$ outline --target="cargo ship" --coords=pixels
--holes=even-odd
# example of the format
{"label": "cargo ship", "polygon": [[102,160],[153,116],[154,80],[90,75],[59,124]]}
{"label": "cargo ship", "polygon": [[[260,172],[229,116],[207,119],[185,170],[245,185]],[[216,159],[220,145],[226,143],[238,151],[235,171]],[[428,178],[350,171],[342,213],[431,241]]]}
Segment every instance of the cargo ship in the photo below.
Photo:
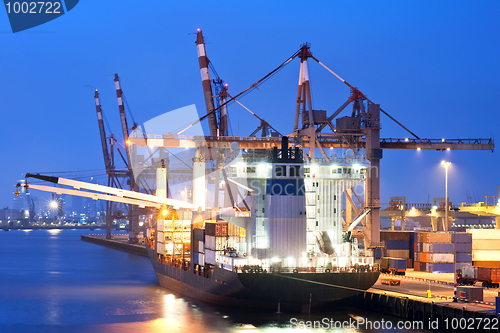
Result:
{"label": "cargo ship", "polygon": [[[237,158],[217,172],[222,172],[226,188],[218,192],[219,186],[208,187],[206,179],[215,178],[208,175],[201,180],[193,179],[192,200],[199,210],[181,208],[159,211],[151,221],[145,237],[148,250],[159,284],[169,289],[199,300],[220,304],[276,308],[278,303],[285,307],[296,308],[308,304],[316,306],[355,295],[368,289],[377,281],[380,273],[373,268],[373,258],[368,251],[359,247],[356,239],[347,237],[342,221],[342,197],[345,191],[362,185],[368,165],[364,159],[346,156],[327,162],[305,163],[299,148],[288,148],[287,137],[283,137],[281,149],[273,148],[268,156]],[[219,196],[225,197],[220,201],[230,202],[234,208],[202,208],[208,198],[217,201]],[[193,174],[200,174],[207,169],[205,163],[193,162]],[[158,182],[157,193],[166,193],[166,189]],[[357,217],[356,225],[367,212]],[[167,178],[165,169],[159,178]]]}
{"label": "cargo ship", "polygon": [[[147,220],[144,238],[159,284],[169,289],[205,302],[274,309],[279,303],[282,308],[299,309],[303,306],[319,306],[363,292],[371,287],[378,279],[379,273],[374,267],[370,251],[359,246],[356,238],[351,237],[343,220],[343,194],[362,185],[368,165],[365,160],[347,155],[337,157],[328,162],[317,159],[314,163],[305,163],[301,152],[297,147],[289,148],[287,137],[282,137],[281,150],[275,147],[266,154],[251,158],[239,156],[214,172],[222,174],[223,189],[208,180],[215,178],[212,172],[205,174],[208,162],[193,158],[191,190],[187,201],[170,198],[167,193],[175,192],[175,186],[187,188],[186,184],[176,184],[168,181],[166,164],[162,162],[156,170],[156,196],[56,177],[27,174],[27,176],[78,189],[74,190],[30,184],[30,188],[65,194],[84,196],[154,208],[154,214]],[[215,207],[213,202],[208,206],[209,201],[230,202],[227,208]],[[369,209],[352,221],[351,227],[357,225],[367,214]],[[101,196],[94,192],[105,192]]]}

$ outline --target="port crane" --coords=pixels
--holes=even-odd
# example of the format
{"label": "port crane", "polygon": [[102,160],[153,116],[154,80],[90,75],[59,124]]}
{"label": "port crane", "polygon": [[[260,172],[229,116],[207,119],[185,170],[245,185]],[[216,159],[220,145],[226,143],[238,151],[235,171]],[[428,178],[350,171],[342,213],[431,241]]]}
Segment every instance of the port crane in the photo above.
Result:
{"label": "port crane", "polygon": [[[216,112],[234,102],[241,104],[237,99],[244,94],[255,89],[262,83],[296,58],[300,58],[299,80],[293,132],[288,135],[290,146],[299,147],[303,152],[304,157],[310,162],[315,160],[316,148],[320,151],[324,160],[329,162],[329,157],[325,152],[325,148],[345,148],[354,150],[365,149],[367,159],[371,165],[366,176],[366,187],[364,199],[364,210],[371,212],[362,218],[366,219],[363,232],[366,248],[380,248],[380,163],[384,149],[434,149],[438,151],[447,150],[494,150],[494,139],[435,139],[421,138],[398,121],[358,89],[345,80],[312,55],[309,44],[305,44],[293,55],[268,74],[235,96],[228,95],[226,101],[215,107],[213,102],[208,71],[208,62],[200,29],[197,35],[197,46],[207,113],[195,122],[177,133],[164,135],[160,139],[156,135],[152,141],[147,135],[141,138],[129,138],[130,143],[139,146],[198,148],[204,159],[211,159],[215,149],[228,149],[236,142],[241,149],[267,150],[281,145],[281,137],[255,136],[258,130],[247,137],[221,135],[218,129],[221,125],[217,123]],[[313,110],[308,71],[308,59],[313,60],[350,88],[350,96],[337,110],[327,117],[325,111]],[[410,134],[410,138],[380,138],[381,127],[380,122],[381,114],[387,116]],[[199,140],[182,135],[184,131],[207,117],[211,135]],[[352,102],[353,108],[349,116],[337,117]],[[327,128],[332,131],[326,133]]]}
{"label": "port crane", "polygon": [[[214,161],[213,167],[215,171],[226,157],[221,151],[230,151],[233,145],[237,143],[237,148],[266,151],[280,146],[282,141],[279,136],[267,136],[265,129],[274,128],[243,105],[238,98],[253,90],[296,58],[300,59],[299,80],[293,132],[288,134],[287,145],[301,150],[305,159],[310,163],[316,160],[316,150],[319,150],[324,160],[329,163],[329,156],[324,152],[326,148],[349,148],[354,151],[365,149],[370,168],[366,175],[366,187],[363,206],[364,212],[369,211],[360,220],[365,219],[363,232],[366,248],[380,248],[380,160],[383,156],[383,149],[485,150],[494,150],[493,139],[424,139],[419,137],[372,101],[363,93],[345,80],[312,55],[309,44],[302,45],[300,49],[282,63],[278,67],[238,94],[231,96],[226,89],[220,89],[215,95],[211,85],[209,70],[210,63],[207,57],[202,33],[199,29],[196,42],[207,114],[177,133],[160,136],[145,134],[131,138],[126,120],[121,88],[117,74],[115,81],[123,133],[126,144],[126,158],[121,155],[127,167],[123,174],[128,180],[131,191],[137,191],[139,187],[132,173],[131,147],[168,148],[196,148],[196,162]],[[350,88],[350,97],[334,112],[327,117],[326,111],[313,110],[312,105],[308,65],[308,60],[313,60]],[[249,136],[229,136],[227,122],[227,107],[231,103],[237,103],[256,116],[260,121],[260,128]],[[390,118],[410,134],[412,138],[380,138],[380,119],[381,113]],[[211,134],[202,138],[184,135],[182,133],[207,117]],[[101,140],[106,168],[112,185],[119,182],[111,175],[117,175],[110,153],[105,148],[106,139],[105,132],[101,130]],[[222,177],[216,171],[216,183],[223,179],[231,202],[231,206],[235,207],[232,192],[236,192],[232,186],[223,168]],[[340,113],[352,102],[353,108],[349,116],[339,117]],[[195,207],[204,206],[197,203],[204,201],[204,196],[192,199]],[[98,95],[96,91],[96,105],[99,120],[99,110]],[[264,133],[259,137],[255,136],[261,128]],[[214,95],[219,97],[218,104],[214,103]],[[147,188],[146,181],[140,187]],[[352,220],[345,223],[351,224]],[[100,121],[99,126],[103,128]]]}

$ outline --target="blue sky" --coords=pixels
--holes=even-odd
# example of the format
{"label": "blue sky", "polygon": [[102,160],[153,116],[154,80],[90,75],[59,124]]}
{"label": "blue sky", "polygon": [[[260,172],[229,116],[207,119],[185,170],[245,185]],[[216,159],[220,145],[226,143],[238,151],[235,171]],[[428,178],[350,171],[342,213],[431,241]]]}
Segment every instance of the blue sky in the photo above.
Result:
{"label": "blue sky", "polygon": [[[221,76],[229,85],[231,94],[236,94],[269,72],[295,52],[303,42],[311,42],[311,50],[315,56],[422,138],[481,138],[498,137],[500,71],[498,63],[500,47],[500,3],[496,1],[445,1],[433,2],[411,1],[286,1],[222,1],[214,2],[86,0],[79,3],[72,11],[53,21],[26,31],[12,34],[6,12],[0,11],[0,38],[3,51],[0,55],[0,102],[4,129],[1,133],[3,158],[0,167],[0,207],[11,206],[15,183],[27,172],[62,172],[69,177],[96,176],[104,174],[93,96],[95,87],[99,89],[104,113],[114,134],[121,137],[113,76],[119,73],[127,102],[136,121],[143,123],[165,112],[195,103],[203,113],[204,104],[195,45],[196,28],[203,29],[207,44],[207,54]],[[450,200],[455,203],[466,201],[466,189],[479,196],[497,195],[500,178],[498,171],[500,159],[497,151],[435,151],[385,150],[381,166],[381,202],[388,202],[390,196],[407,196],[407,202],[427,202],[428,197],[444,197],[444,169],[438,164],[445,158],[453,163],[450,173]],[[293,126],[299,61],[290,64],[274,77],[240,101],[283,133],[292,132]],[[309,63],[314,108],[334,112],[349,96],[349,89],[318,65]],[[231,129],[233,134],[248,135],[259,125],[257,121],[234,103],[229,110]],[[383,115],[381,137],[408,137],[405,131]]]}

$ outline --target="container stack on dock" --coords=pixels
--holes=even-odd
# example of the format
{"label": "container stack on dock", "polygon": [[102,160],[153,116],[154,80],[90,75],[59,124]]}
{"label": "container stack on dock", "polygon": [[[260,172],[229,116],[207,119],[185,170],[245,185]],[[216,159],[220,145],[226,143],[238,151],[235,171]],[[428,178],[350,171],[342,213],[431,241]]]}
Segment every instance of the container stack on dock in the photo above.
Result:
{"label": "container stack on dock", "polygon": [[474,266],[485,267],[491,267],[500,268],[500,229],[472,229],[468,230],[472,237],[472,259]]}
{"label": "container stack on dock", "polygon": [[412,268],[413,266],[414,253],[413,249],[414,237],[415,233],[410,231],[381,231],[381,239],[382,245],[385,250],[383,256],[386,257],[406,259],[406,268]]}
{"label": "container stack on dock", "polygon": [[472,238],[470,234],[466,233],[452,233],[452,240],[455,245],[456,259],[456,269],[461,269],[465,266],[472,266]]}
{"label": "container stack on dock", "polygon": [[456,268],[459,269],[466,265],[471,265],[471,249],[472,238],[465,233],[457,233],[453,234],[448,232],[420,232],[416,234],[416,241],[414,244],[414,256],[415,260],[414,267],[414,271],[452,273],[454,260],[454,244],[455,242],[456,259]]}

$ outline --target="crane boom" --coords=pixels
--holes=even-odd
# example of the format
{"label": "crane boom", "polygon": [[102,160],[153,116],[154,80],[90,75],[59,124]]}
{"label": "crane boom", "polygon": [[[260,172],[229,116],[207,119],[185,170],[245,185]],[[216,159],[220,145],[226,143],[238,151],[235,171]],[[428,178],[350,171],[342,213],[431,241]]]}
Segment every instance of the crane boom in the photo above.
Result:
{"label": "crane boom", "polygon": [[99,94],[97,89],[96,88],[95,95],[95,100],[98,123],[100,135],[103,154],[105,165],[106,170],[107,174],[110,174],[112,165],[107,143],[106,140],[106,136],[103,119],[102,111],[99,99]]}
{"label": "crane boom", "polygon": [[[159,197],[143,193],[109,187],[101,185],[72,180],[59,177],[46,176],[37,174],[36,175],[27,173],[26,178],[30,177],[62,185],[70,186],[78,190],[83,189],[110,194],[120,198],[126,198],[140,200],[144,206],[152,206],[151,203],[156,203],[156,204],[173,206],[175,208],[183,208],[194,209],[198,208],[194,205],[183,201]],[[135,205],[142,205],[138,203],[132,203]]]}
{"label": "crane boom", "polygon": [[353,221],[349,227],[346,232],[351,232],[361,221],[369,212],[370,214],[371,208],[370,208],[366,210]]}

